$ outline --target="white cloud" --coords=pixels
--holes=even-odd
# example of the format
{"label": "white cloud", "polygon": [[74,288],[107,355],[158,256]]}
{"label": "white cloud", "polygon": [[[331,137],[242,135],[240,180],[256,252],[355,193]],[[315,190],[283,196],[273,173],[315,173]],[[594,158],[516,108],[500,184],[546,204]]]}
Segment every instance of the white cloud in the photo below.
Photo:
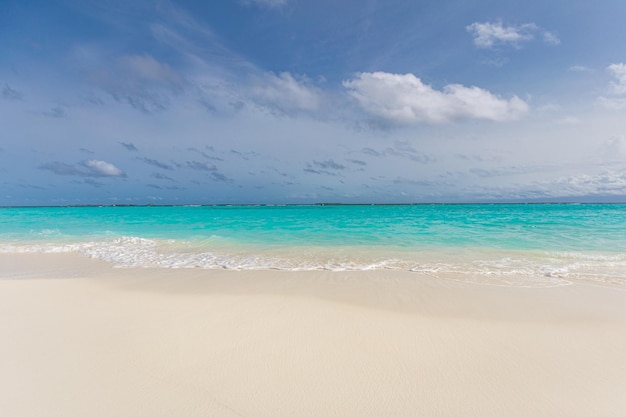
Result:
{"label": "white cloud", "polygon": [[[480,48],[491,48],[497,45],[509,45],[515,47],[519,47],[521,43],[533,40],[536,34],[540,29],[535,23],[529,23],[516,26],[505,26],[500,20],[494,23],[486,22],[482,23],[476,22],[466,27],[466,30],[473,35],[475,45]],[[543,42],[549,45],[555,46],[560,44],[561,40],[555,33],[548,31],[543,31],[542,36]]]}
{"label": "white cloud", "polygon": [[284,72],[277,75],[272,73],[268,73],[257,79],[251,89],[252,99],[258,104],[262,106],[277,109],[286,113],[290,113],[297,111],[313,112],[319,109],[321,104],[322,99],[321,92],[315,87],[305,78],[297,79],[289,73]]}
{"label": "white cloud", "polygon": [[622,95],[626,94],[626,64],[622,63],[616,63],[608,66],[607,69],[616,80],[617,81],[611,83],[613,89],[613,93],[618,95]]}
{"label": "white cloud", "polygon": [[124,172],[118,168],[114,165],[108,162],[99,160],[89,160],[85,162],[85,166],[92,170],[96,175],[105,176],[124,176]]}
{"label": "white cloud", "polygon": [[396,74],[382,72],[360,73],[353,79],[342,82],[352,97],[356,99],[360,106],[373,116],[394,123],[408,124],[421,122],[436,123],[448,122],[459,119],[483,119],[495,121],[505,121],[519,118],[528,111],[528,105],[516,96],[508,100],[500,98],[486,90],[474,86],[468,87],[458,84],[447,85],[440,91],[434,89],[412,74]]}
{"label": "white cloud", "polygon": [[90,177],[125,177],[126,175],[123,171],[112,164],[101,160],[89,160],[74,165],[56,161],[40,164],[39,169],[48,170],[58,175],[67,176]]}
{"label": "white cloud", "polygon": [[612,110],[620,110],[626,108],[626,64],[622,63],[615,63],[607,66],[607,71],[612,75],[615,80],[610,83],[611,89],[608,97],[602,96],[598,97],[597,102],[599,105]]}
{"label": "white cloud", "polygon": [[475,22],[465,28],[474,36],[474,44],[480,48],[490,48],[498,44],[509,44],[517,47],[521,42],[532,40],[534,37],[533,32],[539,28],[533,23],[530,23],[517,26],[504,26],[502,22],[491,23],[487,22],[483,23]]}

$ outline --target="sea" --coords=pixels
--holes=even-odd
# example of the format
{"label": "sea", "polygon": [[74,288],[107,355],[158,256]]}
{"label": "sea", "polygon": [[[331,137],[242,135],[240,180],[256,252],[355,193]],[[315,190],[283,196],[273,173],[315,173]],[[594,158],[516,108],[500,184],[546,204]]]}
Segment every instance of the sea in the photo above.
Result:
{"label": "sea", "polygon": [[521,287],[554,287],[578,282],[626,288],[626,205],[616,204],[436,204],[414,205],[317,205],[251,206],[115,206],[0,208],[0,253],[75,253],[110,262],[117,267],[136,268],[201,268],[208,269],[312,271],[405,271],[445,279],[479,284]]}

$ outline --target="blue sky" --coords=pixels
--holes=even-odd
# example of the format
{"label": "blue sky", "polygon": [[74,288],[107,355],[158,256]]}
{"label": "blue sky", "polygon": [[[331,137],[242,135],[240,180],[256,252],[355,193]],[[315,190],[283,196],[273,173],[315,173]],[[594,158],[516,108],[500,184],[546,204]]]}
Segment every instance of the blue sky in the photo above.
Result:
{"label": "blue sky", "polygon": [[342,202],[347,203],[517,201],[626,201],[626,3],[620,0],[580,1],[515,1],[301,0],[131,1],[105,0],[30,1],[0,0],[0,205],[280,203]]}

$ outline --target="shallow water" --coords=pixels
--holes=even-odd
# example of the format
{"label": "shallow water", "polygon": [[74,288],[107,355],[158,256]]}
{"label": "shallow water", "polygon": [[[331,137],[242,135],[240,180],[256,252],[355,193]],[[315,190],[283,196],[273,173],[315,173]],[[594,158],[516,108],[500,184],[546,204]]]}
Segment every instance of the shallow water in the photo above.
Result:
{"label": "shallow water", "polygon": [[472,205],[273,206],[204,206],[114,207],[0,208],[0,252],[77,252],[126,267],[142,267],[319,270],[357,270],[386,269],[422,272],[436,277],[496,285],[542,287],[568,284],[577,281],[626,287],[626,205],[578,204]]}

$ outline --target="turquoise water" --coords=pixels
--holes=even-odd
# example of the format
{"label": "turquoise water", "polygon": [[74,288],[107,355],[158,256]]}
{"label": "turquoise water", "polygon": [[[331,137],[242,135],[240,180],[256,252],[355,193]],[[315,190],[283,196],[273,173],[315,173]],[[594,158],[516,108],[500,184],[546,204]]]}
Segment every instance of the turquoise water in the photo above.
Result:
{"label": "turquoise water", "polygon": [[91,257],[108,260],[119,266],[200,268],[314,270],[402,270],[424,273],[442,278],[499,285],[540,286],[564,285],[575,280],[626,286],[626,205],[560,204],[495,205],[299,206],[207,206],[127,207],[0,208],[0,252],[78,252]]}

